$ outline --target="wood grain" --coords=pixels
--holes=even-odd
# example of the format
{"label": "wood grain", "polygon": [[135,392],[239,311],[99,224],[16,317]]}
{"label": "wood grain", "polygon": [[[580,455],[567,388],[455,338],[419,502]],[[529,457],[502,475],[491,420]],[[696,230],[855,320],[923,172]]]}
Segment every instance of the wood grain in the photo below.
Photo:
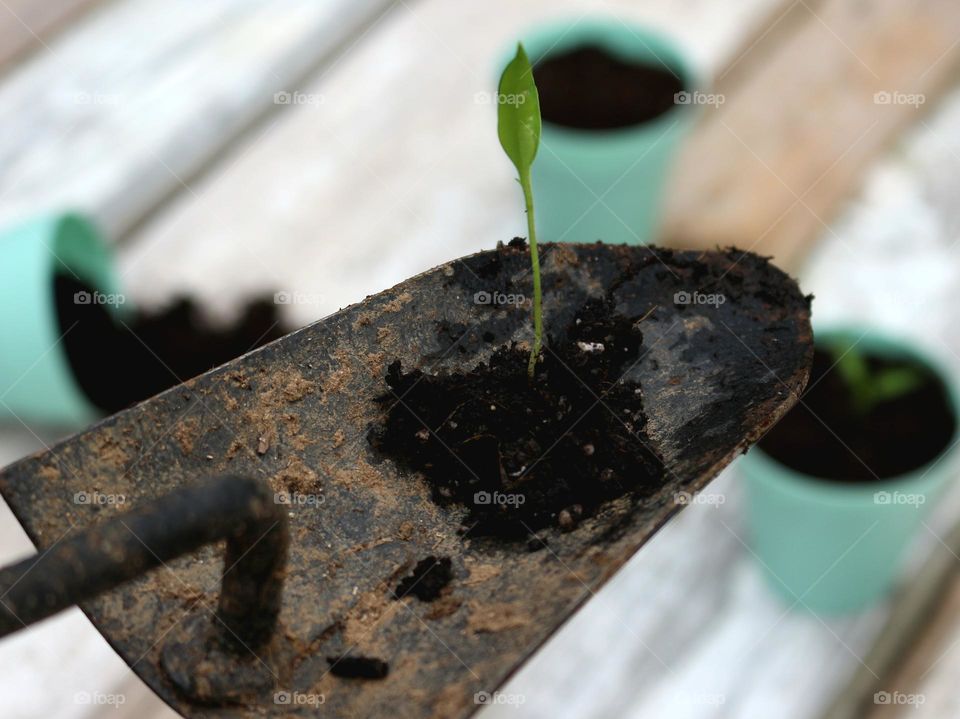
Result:
{"label": "wood grain", "polygon": [[[717,109],[707,106],[703,123],[687,146],[676,175],[664,234],[679,244],[704,247],[731,244],[775,257],[781,266],[795,269],[818,237],[835,234],[830,222],[838,204],[858,186],[865,168],[904,126],[917,122],[954,78],[960,50],[955,31],[960,24],[960,5],[950,0],[919,0],[914,3],[890,0],[854,4],[846,0],[797,1],[765,39],[757,43],[718,84],[727,101]],[[914,94],[923,104],[909,103]]]}
{"label": "wood grain", "polygon": [[16,221],[31,213],[72,206],[90,213],[111,237],[124,234],[172,194],[186,191],[183,184],[264,116],[278,109],[274,93],[298,91],[299,80],[332,56],[387,5],[388,0],[343,0],[313,4],[296,0],[210,0],[200,3],[183,0],[123,0],[87,16],[11,73],[0,87],[0,225]]}
{"label": "wood grain", "polygon": [[103,0],[46,0],[42,2],[35,0],[4,0],[0,5],[0,71],[5,70],[7,66],[19,60],[28,53],[42,47],[51,41],[51,36],[86,10],[97,4]]}
{"label": "wood grain", "polygon": [[[538,0],[521,3],[504,0],[465,4],[423,0],[400,5],[335,67],[304,85],[304,92],[326,99],[323,104],[290,106],[267,131],[223,161],[224,171],[210,174],[132,236],[122,258],[125,280],[142,290],[141,302],[160,302],[173,291],[195,292],[215,313],[230,314],[240,295],[269,288],[303,293],[316,301],[287,307],[295,322],[307,323],[435,264],[526,234],[522,204],[511,166],[497,143],[495,108],[478,101],[495,89],[497,57],[529,27],[544,20],[601,13],[658,28],[676,38],[706,73],[726,64],[784,0],[753,0],[726,6],[707,0],[680,4],[667,0],[642,3]],[[176,259],[175,273],[166,258]]]}
{"label": "wood grain", "polygon": [[878,692],[884,692],[891,697],[889,703],[883,703],[886,697],[865,696],[863,704],[867,711],[856,715],[873,719],[892,719],[914,715],[937,717],[957,716],[960,711],[960,699],[957,695],[956,684],[957,673],[960,668],[960,650],[957,645],[960,631],[960,580],[955,575],[944,589],[938,606],[930,614],[922,631],[918,632],[897,671],[883,678],[882,689],[878,687]]}

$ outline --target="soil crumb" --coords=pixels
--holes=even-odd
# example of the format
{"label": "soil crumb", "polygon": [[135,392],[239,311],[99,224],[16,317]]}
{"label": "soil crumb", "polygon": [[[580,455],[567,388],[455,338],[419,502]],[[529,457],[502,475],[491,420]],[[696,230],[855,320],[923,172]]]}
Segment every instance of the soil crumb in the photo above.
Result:
{"label": "soil crumb", "polygon": [[453,577],[451,559],[446,557],[429,556],[417,563],[412,573],[401,581],[394,590],[394,599],[401,599],[408,595],[412,595],[425,602],[431,602],[440,597],[441,593],[450,583]]}
{"label": "soil crumb", "polygon": [[389,664],[381,659],[355,655],[328,656],[327,660],[330,665],[330,674],[342,678],[369,679],[383,679],[389,674]]}

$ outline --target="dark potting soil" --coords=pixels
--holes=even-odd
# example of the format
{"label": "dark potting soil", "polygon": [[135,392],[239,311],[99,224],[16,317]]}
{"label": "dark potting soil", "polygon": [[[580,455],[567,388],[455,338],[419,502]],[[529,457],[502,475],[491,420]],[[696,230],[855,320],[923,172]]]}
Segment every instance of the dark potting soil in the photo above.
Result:
{"label": "dark potting soil", "polygon": [[675,104],[675,95],[685,89],[680,79],[662,66],[630,62],[613,56],[600,47],[586,45],[563,53],[551,54],[535,63],[534,72],[543,120],[558,125],[587,130],[600,130],[626,127],[651,120],[671,109]]}
{"label": "dark potting soil", "polygon": [[946,388],[936,374],[924,367],[867,355],[865,359],[872,371],[912,366],[922,373],[923,379],[915,389],[895,399],[880,404],[862,417],[853,410],[849,390],[840,372],[831,368],[835,361],[830,353],[816,349],[810,382],[802,400],[757,445],[767,454],[788,467],[808,475],[825,479],[855,482],[867,482],[894,477],[918,468],[931,461],[949,445],[955,429],[956,418],[949,404]]}
{"label": "dark potting soil", "polygon": [[490,359],[469,371],[426,376],[419,370],[404,371],[398,360],[389,367],[386,380],[389,389],[378,400],[387,411],[383,423],[370,429],[369,441],[380,454],[392,458],[403,470],[422,473],[432,487],[433,499],[441,505],[462,505],[469,511],[464,523],[471,535],[521,540],[548,526],[571,531],[581,520],[595,515],[607,501],[658,487],[664,471],[662,460],[650,450],[640,386],[620,379],[638,359],[643,336],[632,320],[616,314],[610,301],[589,299],[559,337],[550,337],[533,381],[527,377],[528,352],[515,345],[499,347]]}
{"label": "dark potting soil", "polygon": [[378,679],[384,679],[389,673],[389,664],[381,659],[361,656],[345,655],[337,657],[328,657],[327,661],[331,665],[330,673],[335,676],[343,678]]}
{"label": "dark potting soil", "polygon": [[412,595],[425,602],[430,602],[439,598],[443,590],[453,579],[451,558],[447,557],[438,558],[434,556],[429,556],[417,563],[411,574],[401,580],[394,590],[394,597],[399,600],[408,595]]}
{"label": "dark potting soil", "polygon": [[247,305],[237,321],[224,328],[214,328],[204,320],[197,306],[189,299],[182,299],[158,313],[135,313],[121,323],[116,322],[104,304],[76,302],[77,293],[93,294],[89,287],[70,276],[58,275],[54,281],[55,302],[65,350],[78,385],[94,405],[108,413],[121,410],[282,336],[290,329],[281,326],[273,299],[259,299]]}

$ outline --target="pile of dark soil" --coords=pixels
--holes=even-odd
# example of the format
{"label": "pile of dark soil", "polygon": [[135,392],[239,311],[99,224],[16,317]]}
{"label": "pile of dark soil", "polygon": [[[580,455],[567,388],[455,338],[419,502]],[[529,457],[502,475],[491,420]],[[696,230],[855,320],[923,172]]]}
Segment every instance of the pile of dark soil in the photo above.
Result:
{"label": "pile of dark soil", "polygon": [[833,356],[821,349],[816,349],[809,387],[802,399],[758,444],[764,452],[788,467],[811,476],[825,479],[858,482],[868,482],[897,476],[921,467],[932,460],[949,445],[956,427],[956,418],[949,402],[946,388],[938,376],[924,366],[867,355],[865,359],[872,371],[910,366],[922,374],[922,382],[911,391],[895,399],[879,404],[863,417],[854,411],[850,391],[842,376],[833,366]]}
{"label": "pile of dark soil", "polygon": [[390,365],[386,379],[389,390],[378,400],[387,411],[384,422],[370,430],[369,441],[379,453],[396,461],[403,470],[422,473],[432,486],[434,500],[441,505],[463,505],[469,512],[464,522],[472,535],[520,539],[548,526],[571,530],[582,520],[595,514],[607,501],[659,487],[663,473],[662,460],[649,449],[640,386],[620,379],[638,359],[642,340],[641,330],[629,319],[616,314],[611,302],[590,299],[559,337],[550,337],[533,381],[527,377],[528,352],[514,345],[500,347],[489,360],[468,371],[429,376],[416,369],[405,373],[398,361]]}
{"label": "pile of dark soil", "polygon": [[78,303],[74,297],[79,293],[94,294],[89,287],[70,276],[60,275],[55,278],[54,294],[63,344],[76,380],[90,401],[106,413],[114,413],[287,334],[291,329],[281,326],[272,298],[259,299],[249,304],[234,324],[221,328],[213,327],[203,318],[197,306],[189,299],[182,299],[158,313],[137,313],[121,322],[116,322],[106,306],[96,303]]}
{"label": "pile of dark soil", "polygon": [[647,122],[670,110],[675,104],[675,95],[685,89],[680,79],[662,66],[627,62],[596,46],[583,46],[566,52],[548,55],[534,64],[534,74],[540,101],[543,121],[578,129],[597,130],[620,128]]}

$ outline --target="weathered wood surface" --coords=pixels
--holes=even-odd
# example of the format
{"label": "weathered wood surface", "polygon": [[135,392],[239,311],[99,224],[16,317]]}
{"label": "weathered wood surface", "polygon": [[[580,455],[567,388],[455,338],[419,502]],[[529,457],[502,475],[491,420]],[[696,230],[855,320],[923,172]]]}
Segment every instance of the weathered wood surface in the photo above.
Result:
{"label": "weathered wood surface", "polygon": [[948,584],[938,610],[929,616],[927,626],[917,635],[915,643],[904,656],[902,664],[894,674],[883,680],[884,696],[864,697],[871,712],[860,715],[872,719],[897,719],[910,716],[933,717],[952,717],[960,715],[960,700],[956,690],[958,673],[960,667],[960,585],[955,573],[953,580]]}
{"label": "weathered wood surface", "polygon": [[242,0],[168,1],[126,0],[111,3],[88,15],[2,79],[0,97],[0,226],[49,208],[76,207],[91,214],[111,237],[124,234],[171,195],[186,191],[184,185],[243,132],[259,133],[257,121],[276,110],[275,93],[297,91],[300,79],[350,42],[387,4],[389,0],[340,0],[333,2]]}
{"label": "weathered wood surface", "polygon": [[53,36],[57,31],[76,19],[79,14],[97,4],[103,0],[48,0],[44,2],[33,0],[5,0],[0,6],[0,73],[31,51],[35,51],[54,42]]}
{"label": "weathered wood surface", "polygon": [[[960,525],[955,525],[948,534],[941,535],[931,528],[923,528],[940,541],[940,546],[933,547],[924,565],[895,596],[883,629],[864,658],[865,667],[856,673],[823,719],[891,718],[921,706],[926,715],[953,716],[959,707],[952,686],[949,693],[943,691],[942,678],[945,671],[950,677],[951,685],[955,685],[953,644],[958,631],[957,610],[960,604],[960,560],[957,553],[960,549]],[[933,683],[933,702],[927,703],[927,684]],[[951,703],[954,711],[945,711]]]}
{"label": "weathered wood surface", "polygon": [[[308,301],[288,307],[296,322],[309,322],[451,257],[477,251],[527,231],[512,167],[497,143],[495,108],[484,101],[495,88],[496,59],[527,27],[559,15],[575,19],[589,12],[605,13],[659,27],[676,38],[708,76],[732,60],[782,0],[751,0],[737,3],[652,1],[643,3],[578,0],[559,4],[552,0],[451,3],[445,0],[425,0],[396,6],[389,19],[380,23],[332,70],[302,86],[303,93],[324,99],[323,104],[290,106],[262,136],[224,163],[227,169],[199,181],[130,239],[131,250],[123,256],[124,274],[132,286],[143,288],[143,302],[156,303],[175,289],[190,289],[222,313],[230,313],[239,295],[268,286],[300,294]],[[172,274],[163,258],[177,258],[177,271]]]}
{"label": "weathered wood surface", "polygon": [[844,0],[799,1],[791,6],[745,56],[717,80],[726,101],[717,108],[707,108],[704,122],[685,149],[670,198],[665,236],[704,248],[733,243],[773,257],[781,266],[796,268],[820,237],[834,234],[832,220],[839,203],[856,190],[870,161],[906,126],[917,123],[955,81],[960,52],[956,29],[960,26],[960,5],[952,0],[922,0],[912,3],[890,0],[855,3]]}

